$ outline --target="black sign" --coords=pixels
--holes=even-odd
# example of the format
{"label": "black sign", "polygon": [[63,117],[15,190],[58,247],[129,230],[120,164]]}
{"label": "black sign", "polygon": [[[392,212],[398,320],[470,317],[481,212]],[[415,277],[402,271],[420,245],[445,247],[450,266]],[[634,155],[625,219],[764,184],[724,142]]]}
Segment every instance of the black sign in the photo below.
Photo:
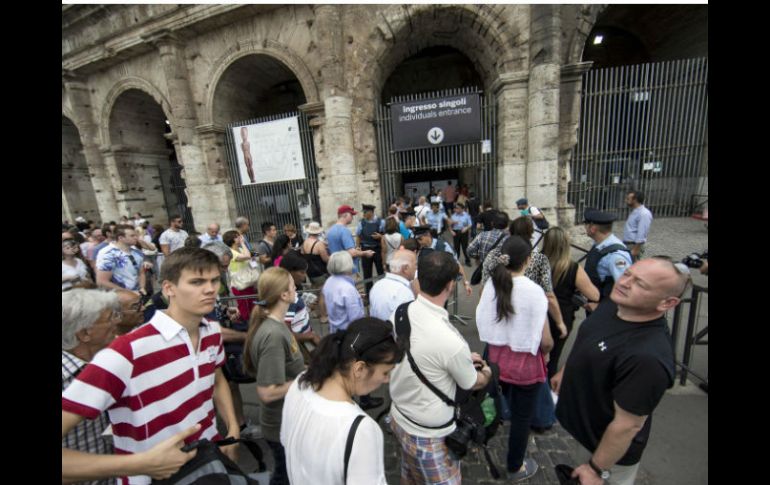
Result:
{"label": "black sign", "polygon": [[391,122],[393,138],[393,151],[399,151],[420,148],[426,148],[477,142],[481,141],[481,124],[480,97],[477,93],[450,97],[429,99],[396,104],[391,104]]}

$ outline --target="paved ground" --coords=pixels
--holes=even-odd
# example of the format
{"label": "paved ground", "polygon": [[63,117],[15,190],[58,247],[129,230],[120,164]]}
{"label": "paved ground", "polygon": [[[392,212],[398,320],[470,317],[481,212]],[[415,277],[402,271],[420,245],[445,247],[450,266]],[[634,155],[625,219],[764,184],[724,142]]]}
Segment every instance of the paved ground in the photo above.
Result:
{"label": "paved ground", "polygon": [[[708,483],[708,395],[691,382],[682,387],[677,382],[676,386],[668,391],[655,413],[650,441],[643,457],[637,481],[638,485],[702,485]],[[666,254],[678,260],[693,252],[701,252],[708,248],[708,233],[702,222],[690,219],[663,219],[653,221],[647,255]],[[561,462],[575,467],[574,452],[579,444],[557,424],[552,430],[542,435],[531,436],[528,452],[540,465],[541,471],[523,484],[554,485],[559,484],[552,467]],[[471,451],[462,464],[463,483],[470,484],[506,483],[506,480],[493,480],[487,469],[483,454]],[[385,433],[385,466],[389,484],[398,484],[400,461],[398,445],[390,433]],[[507,433],[506,425],[491,442],[490,448],[498,468],[504,473]],[[254,385],[241,385],[246,415],[254,422],[258,422],[258,402]],[[454,323],[468,342],[472,350],[481,352],[482,346],[472,318],[468,326]],[[706,346],[695,349],[692,369],[704,376],[708,376],[708,355]],[[474,295],[470,297],[461,295],[459,301],[459,314],[473,317],[478,299],[478,287],[474,287]],[[698,310],[698,329],[708,326],[708,301],[706,297]],[[580,226],[573,229],[573,242],[587,249],[591,245]],[[241,463],[245,471],[254,470],[254,462],[242,449]],[[696,272],[693,276],[695,284],[708,287],[708,278]],[[567,342],[563,356],[567,355],[574,339],[575,330]],[[387,390],[385,386],[373,394],[387,398]],[[615,226],[616,235],[622,235],[623,220]],[[272,468],[272,457],[265,451],[267,465]],[[577,316],[576,325],[583,320],[582,310]],[[383,408],[369,412],[374,418]],[[681,343],[676,356],[681,359]],[[688,305],[683,315],[686,323]],[[577,258],[581,253],[575,249],[574,254]],[[466,267],[467,275],[472,270]]]}

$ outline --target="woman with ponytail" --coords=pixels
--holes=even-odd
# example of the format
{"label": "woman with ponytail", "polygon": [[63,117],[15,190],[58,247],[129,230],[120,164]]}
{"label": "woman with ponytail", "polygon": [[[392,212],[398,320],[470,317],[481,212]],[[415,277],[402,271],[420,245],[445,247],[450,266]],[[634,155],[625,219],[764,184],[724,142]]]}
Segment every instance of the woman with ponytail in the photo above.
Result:
{"label": "woman with ponytail", "polygon": [[488,361],[497,363],[500,369],[500,381],[512,412],[507,458],[509,477],[516,481],[528,478],[536,473],[538,466],[532,458],[525,458],[531,419],[534,412],[538,389],[547,378],[545,357],[554,345],[547,319],[548,301],[542,288],[524,275],[532,250],[529,241],[515,235],[510,237],[503,243],[497,265],[491,278],[486,283],[476,310],[476,321],[481,341],[488,343]]}
{"label": "woman with ponytail", "polygon": [[244,349],[244,367],[247,372],[256,378],[257,394],[260,402],[260,423],[262,432],[273,453],[276,465],[270,484],[275,485],[288,484],[284,451],[280,441],[281,419],[285,396],[294,379],[305,369],[304,360],[297,341],[284,322],[285,316],[290,304],[295,303],[297,295],[295,283],[290,273],[283,268],[271,267],[262,273],[258,282],[258,293],[262,301],[252,311]]}
{"label": "woman with ponytail", "polygon": [[[389,381],[389,373],[404,355],[394,339],[392,326],[389,322],[367,317],[352,322],[348,328],[326,336],[312,355],[309,367],[290,387],[285,399],[280,437],[286,452],[286,460],[290,481],[297,484],[314,483],[341,485],[345,483],[385,485],[383,434],[378,424],[357,405],[352,397],[368,394]],[[360,415],[364,416],[355,433],[352,450],[346,472],[344,468],[344,459],[347,440],[353,421]]]}

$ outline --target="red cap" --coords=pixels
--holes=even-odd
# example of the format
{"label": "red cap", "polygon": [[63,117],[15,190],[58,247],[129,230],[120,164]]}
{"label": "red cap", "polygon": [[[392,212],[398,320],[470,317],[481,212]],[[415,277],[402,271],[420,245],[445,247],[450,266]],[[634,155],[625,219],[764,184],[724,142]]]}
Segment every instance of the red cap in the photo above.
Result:
{"label": "red cap", "polygon": [[352,215],[356,215],[358,214],[351,206],[345,205],[343,205],[338,208],[338,216],[340,216],[345,213],[351,213]]}

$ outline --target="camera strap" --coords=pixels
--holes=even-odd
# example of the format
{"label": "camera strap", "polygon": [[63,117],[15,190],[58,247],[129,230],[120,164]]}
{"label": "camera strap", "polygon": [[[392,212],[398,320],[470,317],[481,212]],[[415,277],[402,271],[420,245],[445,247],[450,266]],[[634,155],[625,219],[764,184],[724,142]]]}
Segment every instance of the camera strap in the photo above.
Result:
{"label": "camera strap", "polygon": [[396,407],[402,415],[415,425],[428,429],[440,429],[445,428],[453,424],[458,417],[460,409],[457,403],[447,396],[429,381],[419,369],[411,353],[409,344],[411,332],[411,327],[408,315],[408,307],[411,302],[402,304],[398,307],[395,313],[396,327],[396,331],[398,338],[405,350],[406,355],[411,368],[414,373],[420,380],[424,384],[438,397],[446,404],[454,409],[454,417],[446,424],[436,427],[425,426],[410,419],[400,408]]}

